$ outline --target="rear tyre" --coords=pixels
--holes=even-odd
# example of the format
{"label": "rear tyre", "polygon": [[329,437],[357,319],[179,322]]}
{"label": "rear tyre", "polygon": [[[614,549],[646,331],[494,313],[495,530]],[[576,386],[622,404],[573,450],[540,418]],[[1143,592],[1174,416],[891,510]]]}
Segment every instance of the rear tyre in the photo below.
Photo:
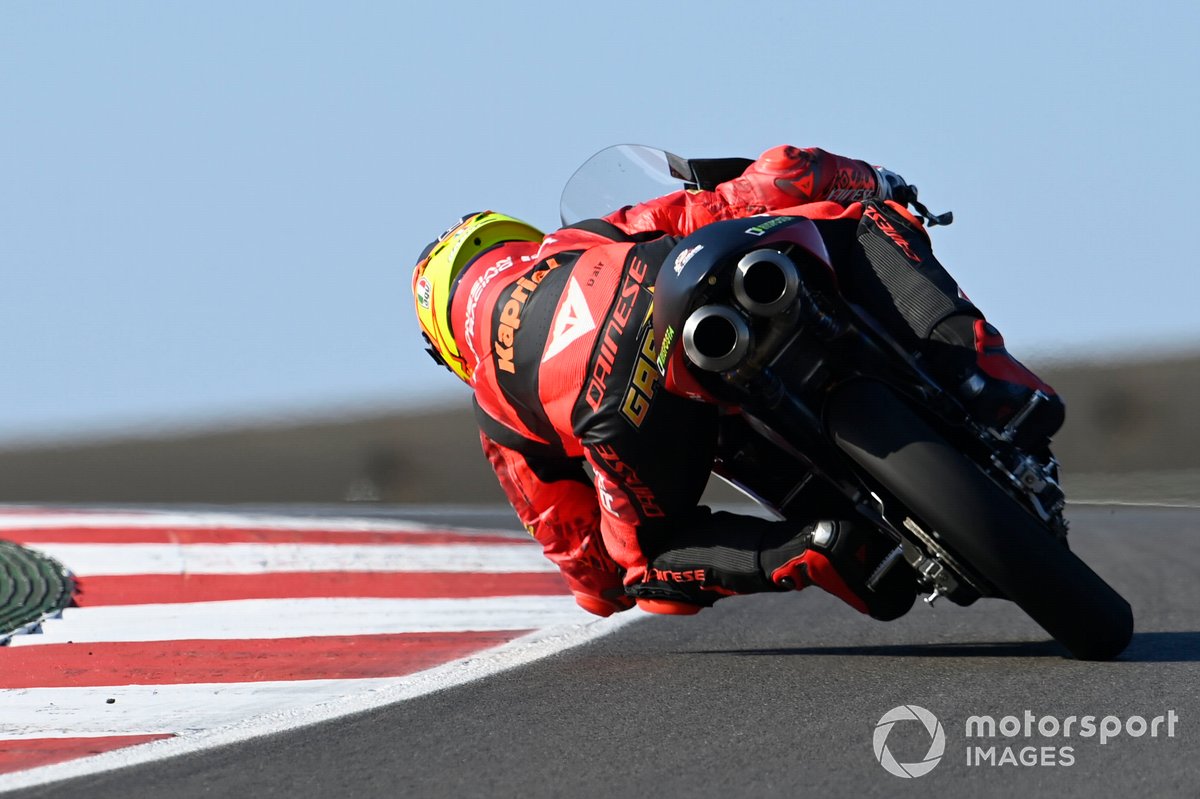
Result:
{"label": "rear tyre", "polygon": [[827,423],[838,446],[933,530],[953,553],[1020,607],[1078,659],[1105,660],[1118,656],[1132,640],[1133,620],[1130,604],[1052,534],[1043,524],[938,433],[891,390],[878,382],[858,381],[839,388],[828,405]]}

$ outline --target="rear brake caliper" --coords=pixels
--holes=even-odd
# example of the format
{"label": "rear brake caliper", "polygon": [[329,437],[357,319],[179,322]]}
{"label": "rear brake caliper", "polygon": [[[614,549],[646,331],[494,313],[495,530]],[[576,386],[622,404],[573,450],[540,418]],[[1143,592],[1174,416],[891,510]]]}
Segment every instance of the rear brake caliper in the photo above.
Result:
{"label": "rear brake caliper", "polygon": [[991,461],[994,467],[1027,500],[1029,505],[1042,521],[1049,525],[1057,538],[1065,543],[1069,526],[1063,515],[1065,508],[1065,495],[1059,483],[1059,464],[1052,456],[1045,462],[1029,454],[1014,450],[1007,458],[1007,462],[998,455],[992,454]]}

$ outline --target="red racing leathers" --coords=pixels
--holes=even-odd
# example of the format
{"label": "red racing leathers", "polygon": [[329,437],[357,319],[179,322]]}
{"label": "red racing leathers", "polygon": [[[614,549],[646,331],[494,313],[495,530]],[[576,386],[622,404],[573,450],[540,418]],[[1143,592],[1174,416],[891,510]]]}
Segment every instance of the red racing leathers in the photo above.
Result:
{"label": "red racing leathers", "polygon": [[[712,222],[787,209],[825,218],[854,213],[854,206],[877,193],[877,175],[869,164],[820,151],[782,146],[767,151],[740,176],[709,191],[681,191],[552,233],[539,243],[510,242],[482,253],[459,276],[451,302],[451,323],[461,350],[473,368],[472,383],[484,450],[519,518],[558,567],[581,607],[602,616],[631,606],[625,587],[690,583],[712,597],[759,589],[753,580],[717,579],[701,570],[657,568],[652,561],[656,553],[720,524],[730,525],[729,514],[710,515],[697,507],[712,467],[718,425],[715,408],[661,391],[649,323],[655,276],[675,241]],[[596,475],[593,483],[583,468],[585,461]],[[755,521],[732,516],[751,528]]]}

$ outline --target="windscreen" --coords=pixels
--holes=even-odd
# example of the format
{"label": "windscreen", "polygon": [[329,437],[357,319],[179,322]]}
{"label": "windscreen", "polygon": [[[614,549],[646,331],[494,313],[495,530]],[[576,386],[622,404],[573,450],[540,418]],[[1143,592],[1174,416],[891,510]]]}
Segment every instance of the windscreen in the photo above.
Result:
{"label": "windscreen", "polygon": [[657,148],[628,144],[609,147],[595,154],[578,169],[565,186],[560,203],[560,216],[565,226],[585,219],[601,217],[617,209],[685,188],[691,183],[691,173],[686,160]]}

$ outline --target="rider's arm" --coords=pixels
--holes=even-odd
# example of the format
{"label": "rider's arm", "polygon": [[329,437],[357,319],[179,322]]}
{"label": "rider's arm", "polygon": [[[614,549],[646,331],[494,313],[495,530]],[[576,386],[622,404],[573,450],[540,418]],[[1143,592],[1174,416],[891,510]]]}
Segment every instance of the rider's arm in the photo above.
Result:
{"label": "rider's arm", "polygon": [[679,191],[617,211],[604,218],[628,234],[656,231],[669,235],[682,236],[713,222],[759,214],[812,202],[831,201],[844,205],[887,194],[887,186],[881,193],[878,172],[868,163],[833,154],[817,148],[804,148],[782,145],[766,151],[738,177],[720,184],[712,191]]}
{"label": "rider's arm", "polygon": [[542,546],[545,556],[558,566],[568,586],[580,606],[593,614],[604,616],[632,607],[632,601],[625,596],[622,582],[623,572],[606,551],[600,532],[600,512],[595,491],[583,469],[581,459],[527,456],[501,445],[481,433],[483,449],[496,474],[503,489],[523,525]]}

